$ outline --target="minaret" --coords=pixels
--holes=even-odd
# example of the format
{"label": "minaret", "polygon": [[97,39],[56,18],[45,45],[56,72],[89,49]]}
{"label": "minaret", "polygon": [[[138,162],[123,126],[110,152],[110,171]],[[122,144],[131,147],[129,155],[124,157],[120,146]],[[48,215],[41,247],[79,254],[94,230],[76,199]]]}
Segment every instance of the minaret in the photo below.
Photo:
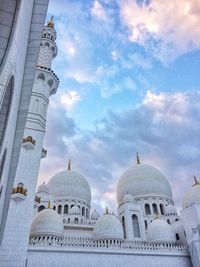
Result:
{"label": "minaret", "polygon": [[[29,239],[29,232],[33,214],[33,208],[39,200],[35,196],[36,187],[41,159],[45,157],[47,152],[43,147],[43,142],[45,131],[47,110],[50,96],[56,93],[59,82],[59,80],[51,68],[52,60],[57,56],[57,47],[55,42],[56,38],[56,32],[54,28],[53,16],[44,28],[41,43],[36,72],[26,123],[17,169],[14,184],[13,193],[11,199],[2,245],[2,249],[5,250],[7,266],[11,267],[18,266],[22,267],[26,266],[27,256],[27,251]],[[13,251],[15,251],[15,256],[17,254],[18,260],[13,259]]]}

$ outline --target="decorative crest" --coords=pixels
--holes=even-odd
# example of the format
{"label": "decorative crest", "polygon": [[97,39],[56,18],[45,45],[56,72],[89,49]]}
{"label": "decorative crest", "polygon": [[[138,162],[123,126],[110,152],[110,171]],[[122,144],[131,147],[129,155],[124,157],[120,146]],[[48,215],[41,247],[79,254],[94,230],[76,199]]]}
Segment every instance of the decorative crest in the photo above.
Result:
{"label": "decorative crest", "polygon": [[48,201],[48,205],[47,208],[50,209],[51,207],[50,201]]}
{"label": "decorative crest", "polygon": [[195,184],[194,182],[193,186],[200,185],[200,181],[195,177],[197,176],[194,176],[194,180]]}
{"label": "decorative crest", "polygon": [[55,24],[54,21],[54,16],[51,16],[51,17],[47,24],[47,27],[49,27],[53,29]]}
{"label": "decorative crest", "polygon": [[137,164],[140,164],[140,160],[138,152],[136,154]]}
{"label": "decorative crest", "polygon": [[68,164],[68,168],[66,169],[71,170],[71,160],[69,158]]}
{"label": "decorative crest", "polygon": [[160,217],[158,213],[156,213],[155,219],[159,219]]}

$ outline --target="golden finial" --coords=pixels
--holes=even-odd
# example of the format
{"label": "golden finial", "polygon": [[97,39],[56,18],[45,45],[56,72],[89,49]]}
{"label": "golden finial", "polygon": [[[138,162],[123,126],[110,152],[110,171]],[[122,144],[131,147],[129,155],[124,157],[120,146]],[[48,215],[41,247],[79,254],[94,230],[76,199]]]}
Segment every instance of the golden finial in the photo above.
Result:
{"label": "golden finial", "polygon": [[197,176],[194,176],[194,180],[195,184],[194,182],[193,186],[198,185],[200,185],[200,181],[197,181],[199,180],[195,177]]}
{"label": "golden finial", "polygon": [[50,201],[48,201],[48,207],[46,208],[50,209],[51,207]]}
{"label": "golden finial", "polygon": [[68,168],[66,169],[71,170],[71,160],[69,160],[68,163]]}
{"label": "golden finial", "polygon": [[107,206],[106,205],[106,210],[105,214],[109,214],[109,211]]}
{"label": "golden finial", "polygon": [[137,164],[140,164],[140,160],[138,152],[136,154]]}
{"label": "golden finial", "polygon": [[156,213],[155,219],[159,219],[160,217],[158,213]]}
{"label": "golden finial", "polygon": [[54,16],[51,16],[50,20],[47,22],[47,27],[49,27],[53,29],[54,27]]}

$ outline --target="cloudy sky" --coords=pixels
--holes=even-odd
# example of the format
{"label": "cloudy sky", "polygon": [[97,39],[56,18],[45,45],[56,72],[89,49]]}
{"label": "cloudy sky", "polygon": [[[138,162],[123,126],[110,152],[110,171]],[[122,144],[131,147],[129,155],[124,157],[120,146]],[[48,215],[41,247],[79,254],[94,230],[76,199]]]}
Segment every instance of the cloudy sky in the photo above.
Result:
{"label": "cloudy sky", "polygon": [[42,161],[39,182],[48,181],[52,175],[61,170],[66,168],[68,159],[72,159],[72,168],[83,174],[87,179],[92,189],[93,207],[100,210],[107,205],[116,210],[116,198],[115,191],[118,179],[127,168],[135,164],[135,154],[138,150],[142,162],[155,166],[165,174],[171,184],[176,205],[180,208],[184,193],[193,183],[193,175],[200,177],[200,31],[200,0],[171,0],[167,1],[157,0],[50,0],[48,16],[54,15],[57,33],[57,42],[59,53],[53,64],[53,69],[60,78],[60,85],[56,95],[52,96],[48,113],[45,146],[48,150],[48,157]]}

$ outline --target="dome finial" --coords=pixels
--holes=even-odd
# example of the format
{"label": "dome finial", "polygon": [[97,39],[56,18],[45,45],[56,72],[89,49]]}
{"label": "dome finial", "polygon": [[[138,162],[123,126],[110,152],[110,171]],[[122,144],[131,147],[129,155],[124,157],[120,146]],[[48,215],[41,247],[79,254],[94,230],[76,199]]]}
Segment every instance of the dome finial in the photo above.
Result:
{"label": "dome finial", "polygon": [[54,21],[54,16],[51,16],[50,20],[47,22],[47,27],[49,27],[53,29],[55,24]]}
{"label": "dome finial", "polygon": [[50,209],[51,209],[51,205],[49,200],[48,203],[48,204],[47,208]]}
{"label": "dome finial", "polygon": [[107,206],[106,205],[106,210],[105,214],[109,214],[109,211]]}
{"label": "dome finial", "polygon": [[200,181],[197,181],[199,180],[195,177],[197,176],[194,176],[194,182],[195,182],[193,186],[198,185],[200,185]]}
{"label": "dome finial", "polygon": [[137,164],[140,164],[140,160],[138,152],[136,154]]}
{"label": "dome finial", "polygon": [[68,165],[68,170],[71,170],[71,160],[69,158]]}

